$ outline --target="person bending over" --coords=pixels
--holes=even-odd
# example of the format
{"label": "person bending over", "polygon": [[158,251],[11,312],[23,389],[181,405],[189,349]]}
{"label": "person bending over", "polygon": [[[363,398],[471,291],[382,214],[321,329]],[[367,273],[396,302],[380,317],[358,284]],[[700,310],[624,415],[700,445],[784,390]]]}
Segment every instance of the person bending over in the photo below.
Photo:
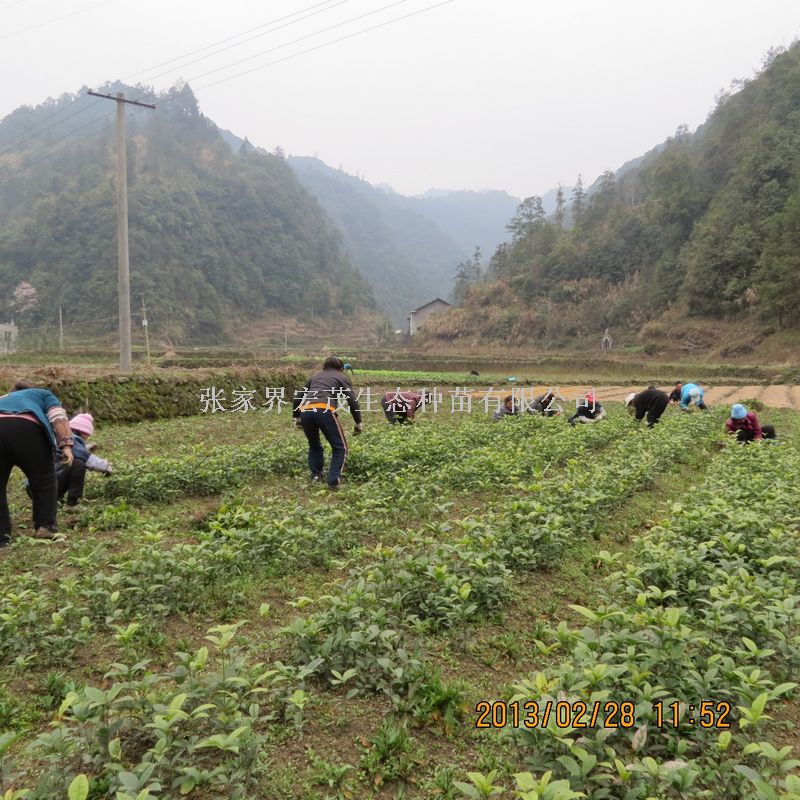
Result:
{"label": "person bending over", "polygon": [[293,418],[295,426],[301,427],[308,441],[308,463],[313,481],[323,481],[324,453],[320,435],[325,437],[332,449],[332,453],[326,481],[330,489],[336,489],[340,484],[340,477],[345,464],[348,450],[347,441],[337,414],[337,403],[340,398],[346,399],[355,424],[355,435],[362,431],[362,420],[359,405],[349,378],[343,373],[344,363],[339,357],[330,357],[325,360],[322,370],[310,377],[304,389],[295,392],[293,407]]}
{"label": "person bending over", "polygon": [[634,415],[638,423],[647,416],[647,424],[650,429],[657,423],[670,402],[670,397],[664,392],[651,385],[646,390],[630,394],[625,398],[626,407],[629,413]]}

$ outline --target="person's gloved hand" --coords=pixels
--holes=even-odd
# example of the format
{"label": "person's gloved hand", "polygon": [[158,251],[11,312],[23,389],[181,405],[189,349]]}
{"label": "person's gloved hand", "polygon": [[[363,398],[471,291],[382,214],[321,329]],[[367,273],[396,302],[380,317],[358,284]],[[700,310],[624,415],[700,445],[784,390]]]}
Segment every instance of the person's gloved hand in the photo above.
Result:
{"label": "person's gloved hand", "polygon": [[111,464],[109,464],[104,474],[106,475],[110,475],[113,474],[113,468]]}
{"label": "person's gloved hand", "polygon": [[354,435],[356,435],[360,434],[363,430],[363,423],[357,423],[354,428]]}
{"label": "person's gloved hand", "polygon": [[98,445],[95,443],[89,443],[85,446],[89,453],[93,453],[98,450]]}
{"label": "person's gloved hand", "polygon": [[60,463],[64,466],[69,468],[72,464],[74,459],[71,446],[64,446],[61,451]]}

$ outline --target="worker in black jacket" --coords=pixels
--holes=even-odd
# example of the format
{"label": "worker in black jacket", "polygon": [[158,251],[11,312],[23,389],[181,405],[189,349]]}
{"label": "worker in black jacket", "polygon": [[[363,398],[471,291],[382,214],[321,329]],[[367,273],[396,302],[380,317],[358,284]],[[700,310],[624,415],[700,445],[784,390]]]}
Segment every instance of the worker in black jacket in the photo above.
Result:
{"label": "worker in black jacket", "polygon": [[355,435],[362,431],[361,412],[350,380],[343,372],[344,362],[338,357],[330,357],[325,360],[322,370],[309,378],[304,389],[295,392],[293,407],[294,424],[302,427],[309,444],[308,461],[313,481],[323,481],[324,451],[320,437],[321,433],[332,447],[332,454],[327,477],[327,485],[334,490],[339,486],[341,473],[344,466],[348,450],[346,438],[336,412],[339,401],[346,400],[355,424]]}
{"label": "worker in black jacket", "polygon": [[659,420],[670,401],[670,396],[653,386],[649,386],[646,390],[628,395],[625,400],[628,412],[636,417],[637,422],[642,420],[646,414],[648,427],[652,428]]}

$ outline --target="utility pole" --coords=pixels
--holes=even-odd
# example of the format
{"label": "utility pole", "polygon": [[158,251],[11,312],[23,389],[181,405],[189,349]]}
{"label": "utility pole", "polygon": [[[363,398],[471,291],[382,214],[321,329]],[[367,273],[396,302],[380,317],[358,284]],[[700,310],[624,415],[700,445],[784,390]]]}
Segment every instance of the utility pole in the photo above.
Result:
{"label": "utility pole", "polygon": [[63,324],[62,307],[60,304],[58,308],[59,314],[59,352],[63,352]]}
{"label": "utility pole", "polygon": [[142,305],[142,325],[144,329],[146,344],[147,365],[149,369],[151,365],[151,360],[149,338],[149,330],[145,304],[143,295],[141,299]]}
{"label": "utility pole", "polygon": [[127,181],[125,124],[125,105],[132,105],[155,109],[155,105],[125,99],[124,93],[119,92],[114,96],[88,91],[89,95],[117,101],[116,145],[117,149],[117,206],[118,228],[118,260],[120,371],[129,372],[132,368],[130,288],[128,226]]}

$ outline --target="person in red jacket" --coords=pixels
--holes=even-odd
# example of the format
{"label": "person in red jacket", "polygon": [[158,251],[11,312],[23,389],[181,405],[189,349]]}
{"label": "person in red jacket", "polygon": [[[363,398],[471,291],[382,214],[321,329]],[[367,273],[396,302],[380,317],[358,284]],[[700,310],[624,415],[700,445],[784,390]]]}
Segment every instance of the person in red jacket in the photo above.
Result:
{"label": "person in red jacket", "polygon": [[381,401],[382,407],[387,420],[390,424],[394,424],[414,421],[416,411],[426,403],[427,397],[426,393],[408,392],[402,392],[398,390],[385,392]]}
{"label": "person in red jacket", "polygon": [[775,438],[775,430],[773,426],[767,425],[762,427],[756,413],[748,411],[744,405],[736,403],[732,406],[730,418],[726,422],[726,428],[728,433],[735,436],[739,442],[748,442]]}

